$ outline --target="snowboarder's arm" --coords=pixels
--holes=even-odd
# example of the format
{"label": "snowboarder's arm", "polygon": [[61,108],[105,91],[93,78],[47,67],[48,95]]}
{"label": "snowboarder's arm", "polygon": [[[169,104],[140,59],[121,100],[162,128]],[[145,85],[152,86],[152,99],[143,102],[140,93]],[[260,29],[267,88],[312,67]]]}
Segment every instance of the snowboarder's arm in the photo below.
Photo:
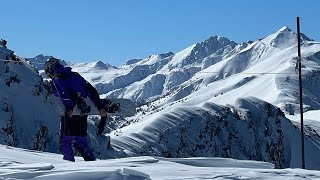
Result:
{"label": "snowboarder's arm", "polygon": [[99,111],[104,108],[101,104],[100,96],[99,95],[96,89],[87,81],[78,73],[77,72],[73,72],[75,76],[76,76],[81,79],[82,83],[81,81],[82,86],[84,86],[86,93],[87,91],[88,96],[98,109]]}
{"label": "snowboarder's arm", "polygon": [[85,86],[86,86],[86,90],[88,93],[89,98],[92,100],[100,112],[103,108],[104,108],[102,104],[101,103],[100,97],[97,91],[90,83],[86,81]]}

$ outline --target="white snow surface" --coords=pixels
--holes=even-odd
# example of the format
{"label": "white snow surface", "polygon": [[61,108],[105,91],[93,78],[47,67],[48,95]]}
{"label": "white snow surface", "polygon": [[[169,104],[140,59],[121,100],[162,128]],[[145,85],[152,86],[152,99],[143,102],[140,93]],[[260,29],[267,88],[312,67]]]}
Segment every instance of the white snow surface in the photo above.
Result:
{"label": "white snow surface", "polygon": [[105,179],[116,180],[120,179],[135,180],[145,179],[160,180],[166,179],[179,180],[190,179],[194,180],[201,179],[281,179],[320,179],[320,171],[296,169],[274,169],[272,164],[264,162],[238,160],[218,158],[204,158],[200,157],[192,158],[168,158],[144,156],[126,158],[103,160],[99,160],[91,162],[85,162],[79,158],[76,158],[76,162],[70,162],[61,160],[61,155],[36,151],[27,150],[0,145],[0,179],[42,179],[46,180],[53,179],[75,179],[79,180],[96,179]]}

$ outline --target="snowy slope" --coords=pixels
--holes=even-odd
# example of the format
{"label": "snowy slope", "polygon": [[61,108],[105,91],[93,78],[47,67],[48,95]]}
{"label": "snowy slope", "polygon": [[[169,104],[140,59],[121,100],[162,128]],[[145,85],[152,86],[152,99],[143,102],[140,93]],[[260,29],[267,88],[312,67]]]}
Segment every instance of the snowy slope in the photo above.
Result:
{"label": "snowy slope", "polygon": [[[18,61],[13,61],[9,62],[5,61],[0,61],[0,106],[1,104],[0,115],[1,120],[0,123],[0,143],[18,147],[22,147],[31,149],[52,151],[56,151],[58,126],[57,121],[58,117],[48,102],[45,95],[42,84],[42,79],[37,74],[35,70],[23,59],[19,58]],[[12,55],[6,59],[13,59],[14,55]]]}
{"label": "snowy slope", "polygon": [[72,163],[62,160],[60,155],[53,154],[6,147],[0,145],[0,179],[75,179],[79,180],[86,179],[130,179],[128,180],[149,179],[155,180],[168,179],[176,180],[183,179],[282,179],[316,179],[320,178],[320,172],[307,170],[295,169],[273,169],[273,165],[265,162],[245,161],[217,158],[184,158],[178,159],[174,158],[170,159],[166,158],[144,156],[119,159],[95,161],[96,162],[86,162],[76,159],[79,162]]}

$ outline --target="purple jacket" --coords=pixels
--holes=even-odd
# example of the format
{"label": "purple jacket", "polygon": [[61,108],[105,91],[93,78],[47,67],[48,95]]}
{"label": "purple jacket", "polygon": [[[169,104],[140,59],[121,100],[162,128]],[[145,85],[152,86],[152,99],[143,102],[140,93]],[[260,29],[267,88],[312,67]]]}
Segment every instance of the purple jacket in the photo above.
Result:
{"label": "purple jacket", "polygon": [[95,88],[80,75],[76,72],[72,72],[70,67],[66,67],[62,66],[58,68],[57,68],[55,72],[54,72],[58,77],[53,79],[53,83],[55,87],[56,91],[56,95],[58,95],[62,100],[65,106],[66,110],[72,109],[76,104],[76,99],[79,95],[84,98],[85,98],[89,97],[98,108],[99,110],[103,108],[100,105],[100,98],[98,93]]}

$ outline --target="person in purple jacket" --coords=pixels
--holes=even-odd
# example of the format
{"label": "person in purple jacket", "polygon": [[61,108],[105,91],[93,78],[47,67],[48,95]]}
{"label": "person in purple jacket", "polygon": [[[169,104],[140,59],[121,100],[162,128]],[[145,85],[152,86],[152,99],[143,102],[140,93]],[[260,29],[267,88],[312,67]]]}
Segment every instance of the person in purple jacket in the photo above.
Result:
{"label": "person in purple jacket", "polygon": [[[101,120],[98,126],[98,134],[101,134],[103,130],[106,123],[107,111],[106,111],[97,91],[94,87],[81,76],[77,73],[72,71],[70,67],[65,67],[61,64],[59,60],[55,58],[50,58],[45,64],[45,71],[47,76],[51,78],[57,95],[61,98],[65,107],[65,115],[61,117],[60,128],[60,146],[59,148],[63,155],[63,159],[71,161],[75,161],[73,152],[72,145],[77,149],[85,161],[92,161],[97,160],[91,148],[89,147],[87,137],[87,122],[88,112],[90,112],[90,106],[86,106],[84,99],[88,97],[92,100],[99,111],[101,116]],[[82,114],[79,115],[73,115],[73,108],[78,108]]]}

